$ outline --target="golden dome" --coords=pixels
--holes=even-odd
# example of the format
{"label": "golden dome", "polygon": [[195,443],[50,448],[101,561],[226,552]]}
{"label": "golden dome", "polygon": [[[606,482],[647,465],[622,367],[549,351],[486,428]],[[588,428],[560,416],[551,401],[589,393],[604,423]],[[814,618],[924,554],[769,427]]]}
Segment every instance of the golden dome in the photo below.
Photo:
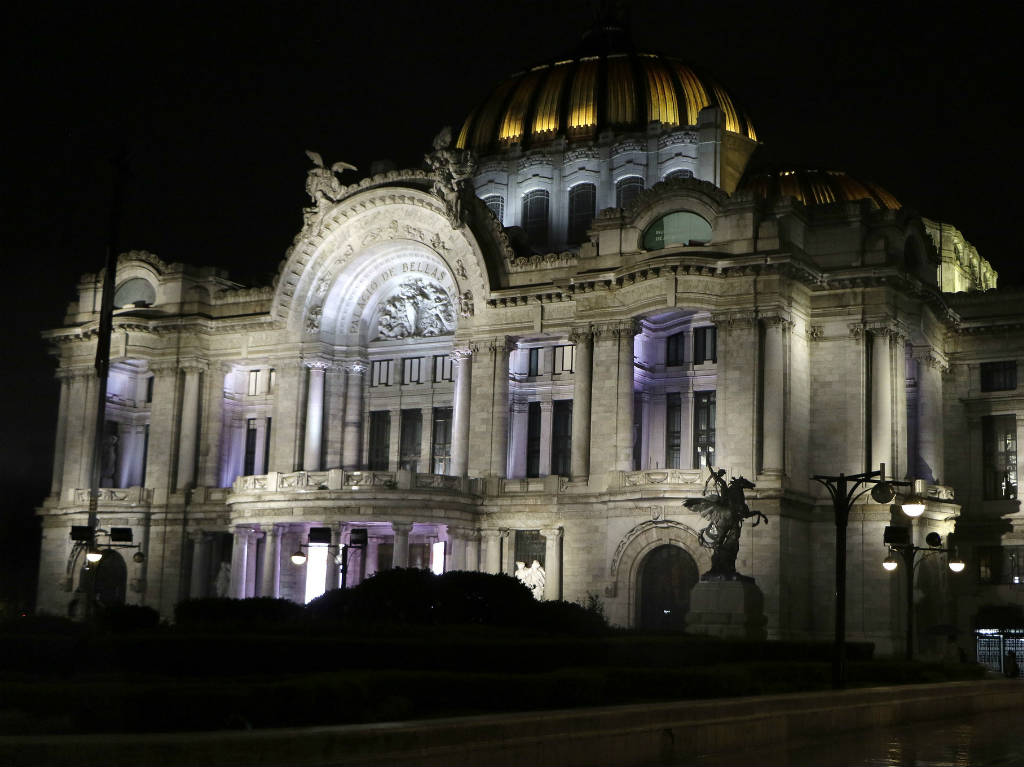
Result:
{"label": "golden dome", "polygon": [[879,209],[897,210],[903,205],[889,192],[877,184],[856,179],[841,171],[795,170],[757,172],[744,178],[739,185],[737,192],[747,191],[758,199],[793,197],[808,206],[821,205],[838,202],[869,200]]}
{"label": "golden dome", "polygon": [[666,126],[696,126],[698,112],[706,106],[718,106],[722,111],[726,130],[757,141],[757,137],[748,117],[715,81],[679,60],[654,54],[630,53],[603,53],[599,55],[582,56],[536,67],[513,76],[499,85],[465,121],[457,141],[457,147],[486,154],[517,144],[536,147],[562,135],[570,141],[595,140],[599,132],[610,129],[620,132],[643,132],[651,121],[659,121]]}

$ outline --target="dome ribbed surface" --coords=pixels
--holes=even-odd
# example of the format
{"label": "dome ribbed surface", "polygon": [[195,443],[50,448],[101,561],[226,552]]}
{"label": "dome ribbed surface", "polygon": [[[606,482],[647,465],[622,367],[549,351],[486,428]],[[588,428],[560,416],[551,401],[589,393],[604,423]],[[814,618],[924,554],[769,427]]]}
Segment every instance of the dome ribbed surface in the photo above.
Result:
{"label": "dome ribbed surface", "polygon": [[488,97],[464,122],[456,145],[485,155],[517,144],[536,148],[562,135],[571,142],[594,140],[604,130],[626,133],[643,132],[653,120],[669,127],[696,127],[698,112],[709,105],[721,108],[726,130],[757,141],[756,134],[750,120],[718,83],[692,66],[676,59],[653,54],[627,52],[582,56],[536,67],[513,76],[496,87]]}
{"label": "dome ribbed surface", "polygon": [[764,171],[749,175],[740,183],[737,192],[749,191],[755,198],[762,199],[791,197],[809,206],[822,205],[837,202],[868,200],[880,209],[898,210],[903,205],[890,193],[880,186],[871,182],[859,180],[841,171],[797,170]]}

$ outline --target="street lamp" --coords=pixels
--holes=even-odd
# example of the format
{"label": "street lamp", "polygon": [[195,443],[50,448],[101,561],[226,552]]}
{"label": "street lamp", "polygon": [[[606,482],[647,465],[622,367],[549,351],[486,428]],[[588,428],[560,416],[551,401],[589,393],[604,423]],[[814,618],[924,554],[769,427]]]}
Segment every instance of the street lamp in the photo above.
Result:
{"label": "street lamp", "polygon": [[832,499],[836,531],[835,548],[835,622],[832,673],[833,689],[842,689],[846,682],[846,565],[847,531],[850,510],[854,502],[869,491],[875,503],[890,504],[895,496],[895,486],[906,486],[911,483],[886,479],[885,464],[881,462],[879,470],[850,475],[840,474],[836,476],[816,475],[811,478],[826,487]]}
{"label": "street lamp", "polygon": [[[941,536],[936,532],[930,532],[925,539],[928,547],[918,547],[912,544],[910,538],[910,528],[887,525],[884,532],[884,543],[889,546],[889,554],[882,564],[887,571],[894,572],[900,564],[897,554],[901,556],[907,574],[906,585],[906,645],[905,656],[908,661],[913,660],[913,582],[915,569],[927,556],[942,553],[953,553],[955,558],[948,560],[947,565],[952,572],[957,573],[964,571],[965,565],[953,549],[943,548]],[[925,552],[925,556],[915,562],[917,552]]]}
{"label": "street lamp", "polygon": [[331,544],[331,528],[316,527],[309,530],[307,543],[300,544],[298,549],[289,557],[295,566],[303,566],[307,560],[307,555],[304,550],[309,548],[310,544],[326,545],[328,552],[336,552],[333,558],[336,567],[338,567],[341,575],[341,588],[345,589],[347,585],[347,569],[348,553],[350,549],[364,549],[367,542],[366,528],[357,528],[350,531],[349,543]]}

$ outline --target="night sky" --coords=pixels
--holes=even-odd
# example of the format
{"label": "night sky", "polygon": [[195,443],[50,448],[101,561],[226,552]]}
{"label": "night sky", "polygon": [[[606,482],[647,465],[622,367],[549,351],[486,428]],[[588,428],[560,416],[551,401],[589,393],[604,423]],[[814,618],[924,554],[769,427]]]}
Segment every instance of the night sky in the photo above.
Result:
{"label": "night sky", "polygon": [[[39,330],[59,325],[80,273],[97,271],[104,264],[111,157],[123,146],[129,167],[119,249],[145,249],[171,261],[222,266],[243,284],[268,284],[301,224],[308,147],[321,153],[328,165],[342,159],[368,173],[371,160],[389,158],[402,167],[419,167],[433,137],[446,123],[456,127],[502,78],[525,67],[569,56],[593,18],[593,2],[490,1],[475,3],[160,3],[15,3],[5,8],[4,129],[0,242],[11,303],[0,463],[5,468],[5,519],[22,518],[47,492],[58,391]],[[909,209],[955,224],[1000,273],[1000,285],[1024,283],[1013,236],[1022,165],[1013,123],[1020,71],[1016,25],[996,12],[1002,5],[974,4],[961,15],[948,15],[932,5],[869,4],[702,3],[654,1],[631,3],[632,38],[639,49],[675,55],[708,68],[750,115],[762,142],[760,163],[847,171],[885,186]],[[0,562],[10,557],[5,528],[0,530]]]}

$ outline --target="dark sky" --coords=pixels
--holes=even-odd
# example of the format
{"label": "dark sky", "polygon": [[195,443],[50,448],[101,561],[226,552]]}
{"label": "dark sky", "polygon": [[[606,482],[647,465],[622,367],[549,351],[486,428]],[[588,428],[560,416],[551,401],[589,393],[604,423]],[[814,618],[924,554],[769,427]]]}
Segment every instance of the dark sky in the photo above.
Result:
{"label": "dark sky", "polygon": [[[110,157],[120,145],[128,149],[130,170],[120,247],[151,250],[166,260],[221,265],[242,282],[269,281],[301,223],[308,147],[367,170],[372,159],[389,158],[404,166],[418,166],[440,126],[457,125],[494,84],[515,70],[568,55],[593,19],[592,2],[487,1],[476,3],[381,2],[15,3],[5,8],[3,197],[0,201],[0,240],[12,304],[0,462],[9,480],[37,502],[49,474],[58,393],[38,330],[58,325],[79,273],[98,271],[104,260]],[[883,185],[908,207],[955,224],[1001,272],[1001,284],[1022,282],[1013,236],[1021,163],[1010,116],[1019,90],[1018,38],[1012,23],[981,2],[955,16],[928,5],[849,3],[700,3],[650,0],[631,4],[633,36],[638,48],[677,55],[709,68],[753,118],[767,160],[796,166],[843,169]]]}

